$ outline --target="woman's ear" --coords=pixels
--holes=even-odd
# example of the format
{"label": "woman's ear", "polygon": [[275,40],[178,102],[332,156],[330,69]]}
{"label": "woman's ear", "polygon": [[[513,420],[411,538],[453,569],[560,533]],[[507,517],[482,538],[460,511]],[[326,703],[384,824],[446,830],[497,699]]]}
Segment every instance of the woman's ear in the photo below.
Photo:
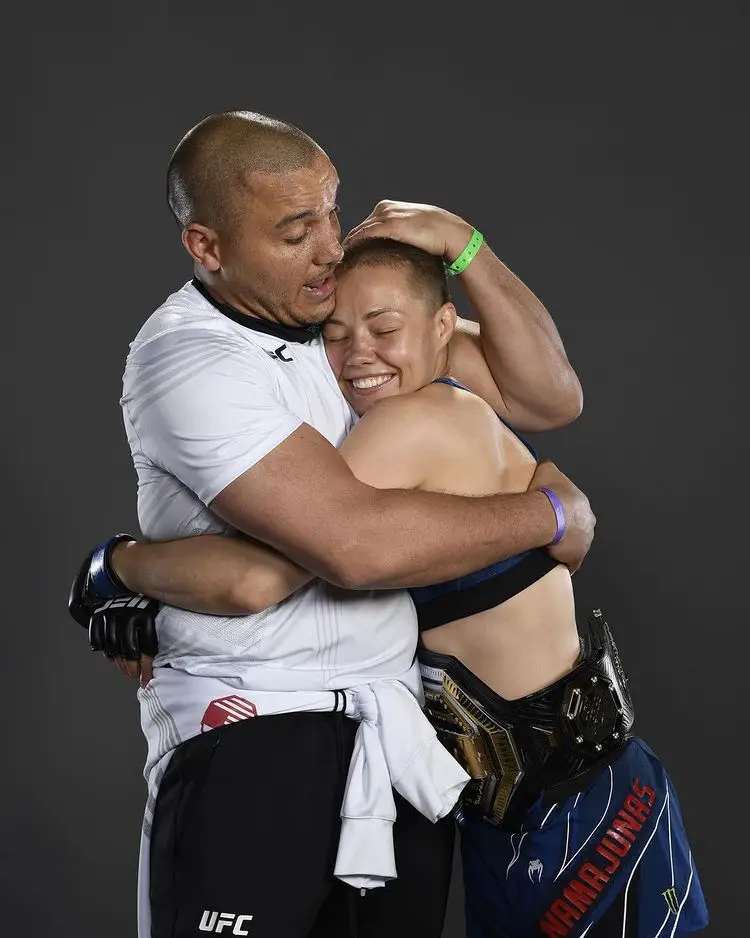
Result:
{"label": "woman's ear", "polygon": [[444,347],[449,342],[453,335],[456,327],[457,313],[455,306],[451,301],[444,304],[438,311],[436,315],[436,325],[438,332],[438,342],[440,348]]}

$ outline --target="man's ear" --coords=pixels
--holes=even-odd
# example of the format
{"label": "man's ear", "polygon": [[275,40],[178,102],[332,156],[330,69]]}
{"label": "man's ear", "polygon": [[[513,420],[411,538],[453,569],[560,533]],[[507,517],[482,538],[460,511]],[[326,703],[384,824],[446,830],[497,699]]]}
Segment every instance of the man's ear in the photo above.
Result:
{"label": "man's ear", "polygon": [[213,272],[218,271],[221,265],[217,233],[214,229],[195,223],[191,223],[182,230],[182,242],[192,259],[208,271]]}

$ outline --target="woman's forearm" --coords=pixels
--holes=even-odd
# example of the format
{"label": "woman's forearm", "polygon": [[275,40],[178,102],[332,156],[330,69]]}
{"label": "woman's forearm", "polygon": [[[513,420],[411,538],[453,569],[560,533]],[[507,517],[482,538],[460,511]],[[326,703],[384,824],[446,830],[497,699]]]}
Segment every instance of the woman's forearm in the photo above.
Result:
{"label": "woman's forearm", "polygon": [[312,575],[266,545],[246,538],[217,535],[202,535],[172,541],[152,543],[124,542],[113,549],[112,560],[114,570],[129,590],[147,595],[163,603],[202,613],[221,615],[239,615],[258,612],[281,601],[311,579]]}

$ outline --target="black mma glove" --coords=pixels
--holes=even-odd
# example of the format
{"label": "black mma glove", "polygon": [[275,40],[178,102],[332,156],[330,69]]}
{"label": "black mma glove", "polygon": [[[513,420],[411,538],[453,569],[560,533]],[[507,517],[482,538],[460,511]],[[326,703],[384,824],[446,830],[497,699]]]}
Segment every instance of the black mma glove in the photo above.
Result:
{"label": "black mma glove", "polygon": [[159,610],[159,602],[141,594],[135,594],[128,590],[120,580],[111,565],[111,555],[115,546],[125,540],[136,540],[129,535],[119,534],[95,548],[84,561],[71,587],[68,603],[69,613],[80,625],[88,630],[90,646],[93,650],[102,652],[109,657],[121,657],[127,660],[138,660],[141,655],[155,656],[158,650],[155,620]]}

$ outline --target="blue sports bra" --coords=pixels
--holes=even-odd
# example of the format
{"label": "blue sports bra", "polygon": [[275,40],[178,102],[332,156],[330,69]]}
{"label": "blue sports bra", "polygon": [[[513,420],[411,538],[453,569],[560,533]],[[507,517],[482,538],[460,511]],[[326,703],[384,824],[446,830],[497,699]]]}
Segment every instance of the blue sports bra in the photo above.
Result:
{"label": "blue sports bra", "polygon": [[[417,611],[419,631],[422,631],[493,608],[522,591],[557,566],[557,562],[543,549],[534,549],[505,559],[471,574],[433,585],[409,590]],[[537,452],[498,415],[498,419],[526,446],[537,461]],[[432,383],[443,383],[465,390],[470,390],[451,378],[439,378]]]}

